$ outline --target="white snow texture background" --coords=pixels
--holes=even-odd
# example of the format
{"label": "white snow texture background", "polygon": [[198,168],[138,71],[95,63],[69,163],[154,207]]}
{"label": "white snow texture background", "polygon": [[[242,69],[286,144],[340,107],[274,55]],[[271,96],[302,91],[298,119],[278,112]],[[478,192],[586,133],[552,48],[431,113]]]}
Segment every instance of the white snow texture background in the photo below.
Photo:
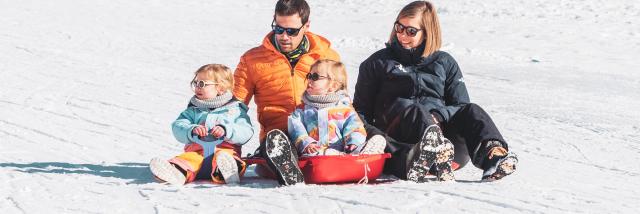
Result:
{"label": "white snow texture background", "polygon": [[[444,47],[460,64],[472,101],[482,106],[492,117],[520,161],[516,173],[497,182],[480,183],[481,171],[470,164],[455,173],[458,182],[431,182],[418,184],[385,176],[390,182],[373,185],[300,185],[278,188],[277,181],[257,178],[251,167],[240,185],[230,186],[199,182],[178,187],[155,182],[147,168],[151,157],[170,158],[182,152],[182,145],[171,135],[170,124],[186,106],[192,94],[188,85],[196,68],[209,63],[222,63],[235,69],[241,54],[259,44],[270,29],[275,1],[246,1],[108,0],[70,1],[0,0],[0,209],[3,213],[392,213],[636,213],[640,208],[640,2],[636,0],[539,0],[435,1],[442,26]],[[375,51],[383,47],[399,9],[411,1],[369,0],[308,0],[311,7],[311,31],[328,38],[347,66],[352,94],[360,63]],[[243,149],[245,155],[258,146],[257,135]],[[249,112],[257,133],[259,128],[253,103]]]}

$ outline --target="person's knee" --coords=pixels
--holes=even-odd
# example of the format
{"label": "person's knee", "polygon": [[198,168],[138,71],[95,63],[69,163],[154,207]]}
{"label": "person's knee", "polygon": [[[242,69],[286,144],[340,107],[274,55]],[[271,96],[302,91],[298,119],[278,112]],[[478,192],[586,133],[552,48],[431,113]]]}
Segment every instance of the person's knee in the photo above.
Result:
{"label": "person's knee", "polygon": [[485,112],[483,108],[477,104],[473,103],[469,103],[465,105],[458,111],[465,115],[481,113],[483,113]]}
{"label": "person's knee", "polygon": [[463,109],[467,110],[468,111],[472,111],[478,109],[482,109],[478,104],[474,103],[469,103],[465,105],[464,105]]}
{"label": "person's knee", "polygon": [[411,104],[405,108],[404,114],[401,116],[403,116],[402,120],[408,120],[413,121],[417,123],[431,122],[431,116],[429,110],[420,104]]}

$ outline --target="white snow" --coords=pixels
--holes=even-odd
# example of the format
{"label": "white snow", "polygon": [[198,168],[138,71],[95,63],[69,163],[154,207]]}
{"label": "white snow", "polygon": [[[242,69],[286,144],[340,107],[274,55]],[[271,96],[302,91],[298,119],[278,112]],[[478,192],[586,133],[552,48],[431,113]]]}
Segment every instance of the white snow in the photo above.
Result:
{"label": "white snow", "polygon": [[[228,186],[200,182],[179,188],[153,182],[147,164],[155,156],[169,158],[180,153],[182,147],[171,135],[170,124],[185,107],[191,94],[188,83],[197,67],[209,63],[221,63],[235,68],[242,53],[260,43],[270,27],[275,1],[202,1],[152,0],[130,1],[117,0],[69,1],[0,0],[0,210],[4,213],[182,213],[193,212],[238,213],[469,213],[636,213],[640,208],[640,62],[640,2],[636,0],[537,0],[437,1],[446,50],[453,55],[461,66],[472,99],[490,113],[520,160],[516,173],[494,183],[479,183],[481,171],[470,165],[456,172],[457,182],[417,184],[400,180],[374,185],[304,185],[277,187],[276,182],[257,178],[251,169],[240,185]],[[410,1],[362,0],[311,1],[311,30],[330,39],[348,67],[352,94],[359,64],[373,52],[383,47],[398,11]],[[256,136],[244,149],[245,154],[257,148]],[[250,113],[256,126],[255,104]]]}

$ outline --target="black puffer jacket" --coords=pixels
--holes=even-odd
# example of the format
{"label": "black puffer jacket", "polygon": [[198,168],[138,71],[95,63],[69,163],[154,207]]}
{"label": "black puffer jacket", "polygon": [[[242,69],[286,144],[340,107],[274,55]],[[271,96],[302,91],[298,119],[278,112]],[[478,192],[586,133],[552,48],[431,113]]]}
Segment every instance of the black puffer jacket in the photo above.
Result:
{"label": "black puffer jacket", "polygon": [[462,74],[455,59],[446,52],[438,51],[426,57],[421,56],[424,49],[424,44],[413,50],[404,49],[397,42],[393,42],[383,49],[378,51],[360,64],[359,74],[355,90],[353,105],[366,122],[375,126],[382,130],[387,129],[388,124],[409,105],[420,105],[430,112],[443,121],[448,121],[460,107],[470,102]]}

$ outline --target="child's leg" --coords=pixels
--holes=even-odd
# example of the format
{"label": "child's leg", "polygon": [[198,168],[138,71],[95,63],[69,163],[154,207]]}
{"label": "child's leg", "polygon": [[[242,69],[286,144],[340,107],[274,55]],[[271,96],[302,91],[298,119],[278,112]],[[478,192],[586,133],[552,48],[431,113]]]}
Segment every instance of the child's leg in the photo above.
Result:
{"label": "child's leg", "polygon": [[241,176],[245,174],[246,168],[246,164],[233,149],[222,148],[218,148],[215,153],[213,159],[212,166],[213,172],[211,177],[214,183],[225,183],[229,184],[234,183],[238,183]]}
{"label": "child's leg", "polygon": [[185,152],[169,160],[170,163],[173,164],[181,169],[186,172],[186,183],[191,182],[195,180],[197,173],[201,167],[203,162],[204,158],[200,153],[196,152]]}

